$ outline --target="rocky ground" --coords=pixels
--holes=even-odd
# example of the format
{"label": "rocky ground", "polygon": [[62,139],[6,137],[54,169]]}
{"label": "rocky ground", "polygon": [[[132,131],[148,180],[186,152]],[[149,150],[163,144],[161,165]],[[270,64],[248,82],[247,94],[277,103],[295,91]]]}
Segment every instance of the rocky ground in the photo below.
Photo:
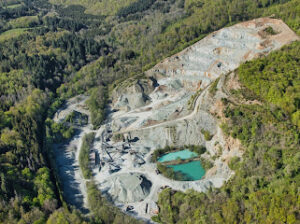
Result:
{"label": "rocky ground", "polygon": [[[281,20],[266,18],[261,18],[222,29],[209,35],[205,38],[181,52],[165,60],[146,72],[147,78],[130,84],[125,82],[114,90],[112,97],[111,111],[105,123],[97,130],[91,158],[91,165],[93,169],[94,178],[100,190],[118,206],[131,214],[147,220],[157,212],[156,202],[160,190],[167,186],[183,191],[190,189],[204,191],[211,187],[219,187],[233,174],[228,165],[228,161],[234,156],[242,156],[242,151],[239,142],[229,137],[225,137],[219,127],[219,123],[222,118],[222,98],[228,98],[229,88],[238,88],[238,83],[231,75],[230,82],[225,82],[225,74],[236,69],[241,63],[256,57],[267,54],[294,40],[299,39]],[[156,165],[150,162],[151,153],[156,149],[168,145],[181,146],[190,144],[204,145],[208,150],[203,156],[207,159],[212,161],[214,165],[206,174],[202,180],[194,181],[174,181],[166,178],[156,172]],[[86,193],[78,167],[77,154],[82,134],[73,139],[63,152],[56,150],[58,166],[62,168],[60,174],[67,185],[75,182],[80,184],[74,187],[85,197]],[[73,98],[62,111],[58,113],[55,118],[58,123],[71,109],[88,114]],[[205,140],[202,131],[208,131],[212,136],[212,140]],[[268,27],[272,27],[276,34],[272,35],[264,31]],[[69,148],[74,145],[72,161],[68,162],[70,157]],[[211,83],[219,77],[220,78],[213,92]],[[82,133],[90,132],[90,125],[81,128]],[[78,194],[71,189],[65,189],[76,198]],[[65,158],[68,165],[60,165],[60,163]],[[72,181],[65,177],[66,176],[73,176]]]}

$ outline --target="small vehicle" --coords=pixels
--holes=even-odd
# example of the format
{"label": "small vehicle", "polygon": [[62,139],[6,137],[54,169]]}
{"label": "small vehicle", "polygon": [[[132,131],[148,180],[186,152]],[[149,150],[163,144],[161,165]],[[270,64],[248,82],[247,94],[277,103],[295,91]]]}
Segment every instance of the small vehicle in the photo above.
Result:
{"label": "small vehicle", "polygon": [[126,212],[134,210],[134,206],[129,205],[129,206],[126,207],[126,211],[128,211]]}

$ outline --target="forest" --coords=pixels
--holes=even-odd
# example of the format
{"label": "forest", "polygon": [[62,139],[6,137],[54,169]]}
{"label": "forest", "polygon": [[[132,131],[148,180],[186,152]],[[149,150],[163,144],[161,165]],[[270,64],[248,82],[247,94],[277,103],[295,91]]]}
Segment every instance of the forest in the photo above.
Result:
{"label": "forest", "polygon": [[[86,217],[64,202],[56,175],[49,156],[52,142],[67,141],[73,134],[72,126],[60,126],[52,123],[51,119],[56,111],[68,98],[80,94],[86,94],[90,96],[88,103],[94,127],[99,127],[105,118],[111,90],[128,78],[136,79],[142,78],[145,71],[164,58],[181,50],[204,37],[211,32],[238,22],[262,16],[269,16],[273,14],[288,24],[296,33],[300,35],[300,0],[229,0],[156,0],[141,4],[140,0],[119,0],[117,11],[109,1],[103,0],[100,4],[87,0],[68,1],[42,0],[29,1],[25,0],[2,0],[0,4],[0,201],[0,223],[133,223],[132,219],[116,209],[111,209],[110,204],[97,205],[96,197],[103,199],[100,192],[96,192],[94,184],[89,185],[90,203],[94,209],[92,218]],[[232,166],[237,174],[233,180],[222,188],[205,194],[174,192],[168,189],[162,192],[159,199],[161,212],[155,219],[163,223],[187,222],[194,223],[244,223],[262,222],[295,223],[299,216],[299,193],[297,189],[299,185],[299,103],[299,69],[293,69],[299,67],[299,42],[266,57],[244,64],[238,71],[241,82],[253,95],[264,102],[263,106],[228,105],[225,112],[232,122],[223,126],[228,135],[241,139],[247,152],[243,162],[233,161]]]}

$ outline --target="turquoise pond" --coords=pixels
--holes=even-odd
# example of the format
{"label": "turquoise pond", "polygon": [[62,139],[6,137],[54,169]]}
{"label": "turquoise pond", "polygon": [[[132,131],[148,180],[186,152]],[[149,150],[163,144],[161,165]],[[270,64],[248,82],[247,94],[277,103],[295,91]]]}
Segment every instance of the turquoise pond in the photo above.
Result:
{"label": "turquoise pond", "polygon": [[[179,171],[186,176],[188,180],[192,181],[199,180],[205,175],[205,171],[203,167],[202,166],[200,161],[191,161],[193,162],[189,162],[175,165],[168,165],[167,167],[173,168],[174,171]],[[164,155],[158,159],[158,162],[167,162],[175,160],[179,158],[184,159],[182,160],[193,158],[198,156],[198,154],[191,151],[187,149],[179,151],[170,153]]]}
{"label": "turquoise pond", "polygon": [[179,171],[184,174],[184,175],[188,177],[188,179],[192,181],[199,180],[205,175],[205,171],[203,167],[202,166],[200,161],[193,161],[187,163],[175,165],[169,165],[168,167],[174,168],[172,169],[175,171]]}
{"label": "turquoise pond", "polygon": [[197,153],[193,152],[189,151],[191,150],[186,149],[184,150],[179,151],[175,152],[169,153],[165,155],[164,155],[158,159],[158,162],[167,162],[175,160],[178,158],[180,158],[184,160],[184,159],[188,159],[193,158],[198,156]]}

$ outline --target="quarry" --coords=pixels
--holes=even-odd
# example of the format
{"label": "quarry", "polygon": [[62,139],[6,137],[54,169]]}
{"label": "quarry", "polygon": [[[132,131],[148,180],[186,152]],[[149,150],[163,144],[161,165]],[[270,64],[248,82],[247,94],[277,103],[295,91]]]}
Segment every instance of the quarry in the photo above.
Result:
{"label": "quarry", "polygon": [[[204,192],[211,188],[221,187],[223,183],[231,178],[234,173],[227,165],[232,157],[241,157],[243,153],[240,142],[232,137],[225,136],[220,127],[220,123],[222,119],[222,99],[230,97],[228,93],[231,89],[238,88],[238,83],[235,78],[234,71],[240,64],[257,57],[260,57],[280,48],[286,44],[299,39],[297,35],[292,31],[280,20],[269,18],[260,18],[227,27],[210,34],[198,42],[159,63],[145,73],[145,78],[133,81],[128,79],[115,88],[112,93],[107,118],[99,129],[94,130],[89,119],[87,124],[78,125],[76,135],[67,143],[54,145],[55,160],[61,181],[65,200],[69,203],[82,210],[88,210],[86,187],[86,181],[81,173],[78,161],[79,150],[85,133],[95,132],[95,139],[90,154],[90,165],[93,175],[93,179],[102,193],[119,208],[132,215],[150,222],[152,216],[158,213],[159,208],[156,204],[159,192],[164,188],[169,187],[175,190],[184,191],[191,189],[200,192]],[[211,168],[205,171],[205,175],[200,180],[190,181],[177,181],[169,179],[157,172],[157,164],[150,161],[153,151],[166,146],[181,147],[185,145],[197,145],[206,147],[206,152],[200,156],[213,164]],[[54,122],[60,122],[69,114],[75,111],[87,116],[91,116],[85,104],[88,97],[81,95],[69,100],[54,116]],[[270,26],[276,33],[271,35],[265,30]],[[204,132],[209,133],[210,139],[204,137]]]}

